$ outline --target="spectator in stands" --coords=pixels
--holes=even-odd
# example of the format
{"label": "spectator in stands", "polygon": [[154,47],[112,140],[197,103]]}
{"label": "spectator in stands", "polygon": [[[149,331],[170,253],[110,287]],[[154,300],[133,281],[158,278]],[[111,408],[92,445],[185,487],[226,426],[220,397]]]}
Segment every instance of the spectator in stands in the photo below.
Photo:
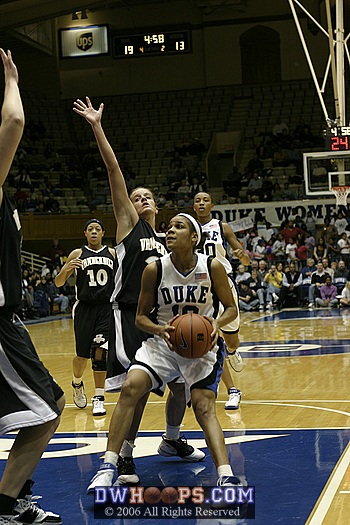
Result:
{"label": "spectator in stands", "polygon": [[272,253],[274,256],[276,261],[285,261],[286,257],[285,253],[286,243],[282,233],[277,234],[277,238],[274,242],[272,246]]}
{"label": "spectator in stands", "polygon": [[327,217],[324,218],[324,225],[322,233],[322,235],[324,238],[326,243],[329,243],[329,238],[337,239],[339,235],[337,229],[334,224],[331,223],[331,218],[327,216]]}
{"label": "spectator in stands", "polygon": [[297,271],[295,264],[293,261],[289,263],[289,271],[283,274],[282,287],[279,298],[280,307],[284,307],[288,298],[295,297],[298,306],[302,306],[303,303],[302,298],[302,277],[301,272]]}
{"label": "spectator in stands", "polygon": [[259,173],[256,171],[254,171],[253,176],[250,180],[248,184],[247,195],[252,196],[258,196],[258,197],[260,201],[262,197],[262,180],[259,176]]}
{"label": "spectator in stands", "polygon": [[263,169],[263,164],[256,154],[255,154],[253,158],[249,160],[248,164],[247,165],[247,171],[248,175],[252,176],[255,172],[260,173]]}
{"label": "spectator in stands", "polygon": [[237,273],[235,277],[235,280],[238,285],[241,281],[248,281],[248,280],[251,276],[252,275],[248,272],[243,264],[240,264],[237,269]]}
{"label": "spectator in stands", "polygon": [[311,278],[311,284],[309,290],[309,303],[308,307],[313,309],[316,296],[317,297],[320,297],[320,289],[322,285],[326,283],[326,277],[332,277],[327,273],[325,271],[321,260],[317,264],[316,271],[312,273]]}
{"label": "spectator in stands", "polygon": [[266,261],[264,260],[260,260],[258,264],[259,264],[258,273],[263,280],[265,279],[265,277],[268,273],[268,265]]}
{"label": "spectator in stands", "polygon": [[53,193],[50,193],[48,198],[45,201],[45,211],[49,213],[59,213],[60,209],[60,205],[58,200],[56,199],[55,198]]}
{"label": "spectator in stands", "polygon": [[44,196],[47,197],[52,193],[54,192],[54,187],[52,183],[49,180],[48,176],[44,176],[44,177],[43,181],[39,184],[39,188]]}
{"label": "spectator in stands", "polygon": [[27,169],[26,167],[22,166],[19,171],[18,175],[14,178],[17,188],[24,188],[31,189],[32,187],[32,182]]}
{"label": "spectator in stands", "polygon": [[193,177],[192,182],[192,183],[190,186],[189,191],[190,197],[194,197],[197,193],[202,192],[204,191],[202,186],[199,182],[197,177]]}
{"label": "spectator in stands", "polygon": [[340,256],[343,261],[344,261],[346,266],[349,267],[350,257],[350,245],[346,230],[341,235],[339,240],[338,241],[338,246],[340,250]]}
{"label": "spectator in stands", "polygon": [[334,274],[333,281],[337,288],[338,292],[338,295],[342,291],[346,283],[346,282],[350,280],[350,273],[343,260],[340,260],[337,268],[334,272]]}
{"label": "spectator in stands", "polygon": [[306,266],[303,267],[301,271],[302,279],[302,298],[303,300],[308,299],[309,295],[309,290],[311,283],[311,279],[312,275],[316,270],[316,268],[315,263],[313,258],[308,258],[307,261]]}
{"label": "spectator in stands", "polygon": [[296,242],[297,246],[296,250],[297,254],[297,258],[299,262],[298,267],[300,269],[305,266],[308,254],[307,253],[307,248],[305,242],[304,237],[300,237]]}
{"label": "spectator in stands", "polygon": [[177,189],[180,185],[182,180],[183,174],[183,173],[179,166],[177,166],[174,160],[172,160],[169,167],[167,171],[167,185],[173,189]]}
{"label": "spectator in stands", "polygon": [[181,184],[177,189],[177,199],[179,200],[183,198],[184,194],[189,194],[190,189],[188,184],[187,179],[182,179]]}
{"label": "spectator in stands", "polygon": [[320,288],[320,297],[315,298],[316,305],[324,307],[330,307],[332,308],[337,307],[338,303],[337,294],[337,287],[332,284],[332,280],[331,276],[327,275],[325,282]]}
{"label": "spectator in stands", "polygon": [[294,190],[291,189],[288,182],[285,182],[284,185],[282,192],[282,200],[294,200],[298,197],[297,196]]}
{"label": "spectator in stands", "polygon": [[56,285],[54,281],[52,280],[49,285],[48,288],[48,295],[51,308],[51,313],[54,304],[59,304],[60,308],[60,313],[68,313],[69,301],[68,297],[64,295]]}
{"label": "spectator in stands", "polygon": [[340,304],[340,306],[347,307],[349,307],[350,305],[350,282],[348,281],[345,285],[341,293]]}
{"label": "spectator in stands", "polygon": [[54,265],[59,264],[62,266],[65,261],[67,257],[67,252],[65,248],[60,244],[59,239],[55,238],[54,237],[53,242],[51,247],[49,250],[48,255]]}
{"label": "spectator in stands", "polygon": [[93,191],[93,194],[92,199],[90,205],[90,210],[91,212],[95,211],[96,207],[101,204],[105,204],[106,202],[106,187],[101,183],[99,181]]}
{"label": "spectator in stands", "polygon": [[285,122],[284,123],[280,117],[276,122],[272,129],[272,134],[278,142],[282,136],[284,132],[288,134],[289,133],[289,129],[288,125]]}
{"label": "spectator in stands", "polygon": [[255,249],[256,250],[252,251],[251,257],[256,260],[258,260],[258,261],[266,258],[266,244],[264,239],[259,239],[255,245]]}
{"label": "spectator in stands", "polygon": [[45,317],[49,315],[50,311],[49,305],[48,290],[48,286],[47,282],[46,277],[42,276],[40,280],[37,281],[34,290],[34,306],[37,310],[40,317]]}
{"label": "spectator in stands", "polygon": [[297,245],[294,237],[290,237],[288,242],[286,245],[285,251],[287,259],[287,263],[291,263],[293,260],[294,264],[297,260]]}
{"label": "spectator in stands", "polygon": [[278,201],[283,200],[282,197],[283,191],[281,188],[280,184],[277,182],[275,182],[273,186],[272,193],[272,200],[274,201]]}
{"label": "spectator in stands", "polygon": [[334,225],[337,231],[339,238],[342,234],[346,229],[348,225],[348,222],[344,215],[341,211],[338,211],[337,216],[337,217],[334,222]]}
{"label": "spectator in stands", "polygon": [[265,284],[263,280],[259,274],[256,268],[253,269],[253,263],[255,262],[257,265],[257,261],[253,261],[251,263],[252,270],[251,268],[251,277],[246,281],[248,285],[249,289],[253,291],[253,296],[258,298],[259,302],[259,310],[263,312],[265,305],[265,296],[266,292],[265,288]]}
{"label": "spectator in stands", "polygon": [[31,191],[28,191],[27,196],[23,203],[23,211],[26,212],[34,212],[36,209],[38,203],[36,199],[35,200],[35,196]]}
{"label": "spectator in stands", "polygon": [[323,164],[322,161],[318,160],[315,167],[312,169],[311,176],[310,181],[311,179],[311,185],[317,186],[318,185],[322,185],[327,182],[328,174],[327,170]]}
{"label": "spectator in stands", "polygon": [[317,233],[315,220],[313,216],[311,211],[309,210],[307,213],[305,221],[306,229],[306,230],[309,234],[315,238],[316,238],[316,233]]}
{"label": "spectator in stands", "polygon": [[178,206],[181,208],[192,208],[193,206],[193,198],[187,193],[186,193],[181,197],[183,198],[179,198],[178,202]]}
{"label": "spectator in stands", "polygon": [[167,229],[167,225],[166,221],[161,221],[158,227],[157,232],[160,233],[166,233]]}
{"label": "spectator in stands", "polygon": [[238,285],[238,290],[239,304],[240,310],[246,311],[250,311],[256,309],[259,305],[259,300],[254,290],[250,289],[247,281],[243,280]]}
{"label": "spectator in stands", "polygon": [[288,243],[290,238],[298,239],[299,235],[304,235],[304,231],[300,228],[299,227],[294,225],[293,221],[289,220],[286,226],[280,230],[280,235],[281,233],[286,243]]}
{"label": "spectator in stands", "polygon": [[264,280],[267,286],[266,293],[266,299],[267,303],[266,307],[270,309],[273,307],[273,303],[277,303],[279,299],[279,295],[282,289],[283,275],[281,272],[278,272],[275,264],[272,264],[270,269],[266,275],[265,274]]}
{"label": "spectator in stands", "polygon": [[331,264],[333,262],[338,262],[340,259],[340,248],[337,241],[336,242],[335,238],[330,237],[327,246],[327,255]]}
{"label": "spectator in stands", "polygon": [[333,282],[334,275],[334,271],[329,265],[329,261],[327,257],[323,257],[325,258],[322,258],[322,262],[324,269],[324,271],[330,275]]}

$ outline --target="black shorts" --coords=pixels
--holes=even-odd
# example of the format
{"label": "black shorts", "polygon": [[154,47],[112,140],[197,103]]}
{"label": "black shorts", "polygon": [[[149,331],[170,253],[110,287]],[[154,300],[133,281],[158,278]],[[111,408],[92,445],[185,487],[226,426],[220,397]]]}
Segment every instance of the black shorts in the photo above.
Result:
{"label": "black shorts", "polygon": [[108,344],[109,322],[110,324],[111,303],[106,303],[98,304],[78,301],[75,305],[73,311],[75,336],[76,342],[76,352],[77,356],[89,359],[91,356],[91,349],[103,346],[105,349]]}
{"label": "black shorts", "polygon": [[25,328],[16,326],[11,319],[0,316],[0,397],[3,401],[0,405],[0,434],[26,427],[42,424],[55,419],[60,413],[56,402],[63,394],[62,390],[52,377],[38,357],[28,333]]}

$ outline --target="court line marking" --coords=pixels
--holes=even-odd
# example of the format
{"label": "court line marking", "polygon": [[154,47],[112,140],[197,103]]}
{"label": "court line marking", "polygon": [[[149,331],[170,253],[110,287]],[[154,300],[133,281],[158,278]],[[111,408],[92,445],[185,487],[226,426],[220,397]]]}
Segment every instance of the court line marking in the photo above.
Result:
{"label": "court line marking", "polygon": [[305,525],[320,525],[323,521],[333,501],[340,484],[350,463],[350,445],[349,443],[334,469],[327,487],[323,490],[315,506],[313,511]]}

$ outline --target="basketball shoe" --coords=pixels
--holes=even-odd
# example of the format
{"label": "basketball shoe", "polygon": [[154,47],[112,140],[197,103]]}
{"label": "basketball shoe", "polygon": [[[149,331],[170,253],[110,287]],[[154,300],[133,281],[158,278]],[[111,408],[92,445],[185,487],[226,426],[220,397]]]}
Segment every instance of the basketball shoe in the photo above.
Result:
{"label": "basketball shoe", "polygon": [[119,456],[117,464],[118,476],[117,480],[116,485],[137,485],[140,481],[138,476],[136,473],[135,465],[132,457],[123,457]]}
{"label": "basketball shoe", "polygon": [[238,389],[234,388],[230,388],[228,391],[229,398],[224,407],[226,411],[227,410],[236,410],[239,408],[241,399],[241,391]]}
{"label": "basketball shoe", "polygon": [[72,381],[73,395],[73,399],[74,403],[77,407],[82,409],[86,407],[87,405],[87,398],[84,389],[84,385],[82,380],[81,383],[77,385],[73,382]]}
{"label": "basketball shoe", "polygon": [[38,505],[37,500],[41,498],[41,496],[26,495],[23,499],[18,499],[14,511],[18,513],[19,515],[16,522],[23,523],[24,525],[31,524],[55,524],[59,525],[62,524],[62,519],[60,515],[53,513],[49,511],[45,511]]}
{"label": "basketball shoe", "polygon": [[93,416],[102,416],[106,415],[106,411],[104,405],[104,396],[94,396],[92,399],[93,412]]}
{"label": "basketball shoe", "polygon": [[[237,486],[242,485],[240,481],[237,477],[233,475],[234,476],[220,476],[217,481],[217,486],[220,487],[224,487]],[[232,506],[232,503],[228,503],[223,499],[221,499],[216,502],[212,502],[210,507],[217,509],[222,509],[227,507]]]}
{"label": "basketball shoe", "polygon": [[102,463],[99,469],[95,475],[91,480],[89,485],[87,488],[87,494],[94,493],[95,487],[108,487],[112,486],[114,479],[116,475],[116,468],[113,464],[109,463]]}
{"label": "basketball shoe", "polygon": [[14,514],[10,515],[0,515],[0,525],[24,525],[24,523],[20,521],[18,521],[18,515],[12,515]]}
{"label": "basketball shoe", "polygon": [[193,462],[201,461],[205,457],[205,453],[202,451],[193,447],[187,443],[187,440],[183,436],[175,440],[167,438],[164,433],[161,442],[158,448],[158,453],[163,456],[168,457],[178,456],[184,460],[184,461]]}
{"label": "basketball shoe", "polygon": [[234,353],[229,353],[229,355],[230,363],[232,367],[236,372],[240,372],[242,371],[244,367],[244,363],[240,353],[237,349]]}

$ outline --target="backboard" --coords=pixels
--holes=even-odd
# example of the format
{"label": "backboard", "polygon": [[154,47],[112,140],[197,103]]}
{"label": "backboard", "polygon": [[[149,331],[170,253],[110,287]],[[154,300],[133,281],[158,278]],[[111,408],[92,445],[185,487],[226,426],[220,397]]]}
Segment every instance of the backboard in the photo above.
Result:
{"label": "backboard", "polygon": [[315,152],[303,154],[303,168],[305,188],[305,194],[310,197],[325,196],[329,195],[334,197],[331,188],[335,186],[350,186],[350,152]]}

